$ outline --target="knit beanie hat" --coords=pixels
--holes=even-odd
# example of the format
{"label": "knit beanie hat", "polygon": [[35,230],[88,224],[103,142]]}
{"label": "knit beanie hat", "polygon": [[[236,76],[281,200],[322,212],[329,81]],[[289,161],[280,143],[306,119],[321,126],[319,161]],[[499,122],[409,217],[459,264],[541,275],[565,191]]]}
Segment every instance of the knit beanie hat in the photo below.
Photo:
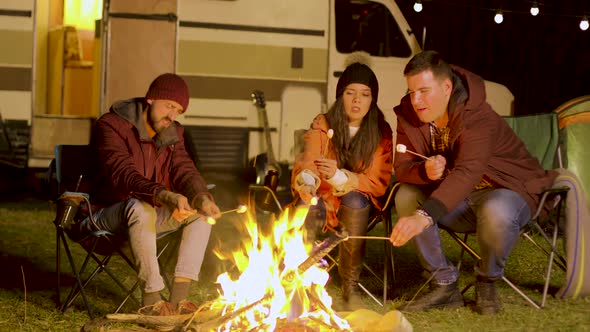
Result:
{"label": "knit beanie hat", "polygon": [[166,73],[157,77],[150,85],[145,97],[147,99],[163,99],[172,100],[180,104],[183,108],[183,111],[187,109],[189,101],[189,92],[185,81],[178,75],[171,73]]}
{"label": "knit beanie hat", "polygon": [[373,71],[366,65],[358,62],[355,62],[347,67],[339,79],[337,84],[336,91],[336,98],[340,97],[343,93],[345,89],[349,84],[356,83],[360,83],[366,85],[371,89],[372,97],[373,100],[376,104],[378,97],[378,93],[379,89],[378,82],[377,78]]}

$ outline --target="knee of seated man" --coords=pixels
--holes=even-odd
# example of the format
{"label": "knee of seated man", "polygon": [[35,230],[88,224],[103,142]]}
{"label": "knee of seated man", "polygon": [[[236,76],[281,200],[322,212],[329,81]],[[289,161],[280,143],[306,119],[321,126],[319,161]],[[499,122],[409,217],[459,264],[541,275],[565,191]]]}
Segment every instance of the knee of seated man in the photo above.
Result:
{"label": "knee of seated man", "polygon": [[136,198],[131,198],[127,200],[125,211],[125,215],[127,219],[130,226],[140,223],[147,224],[155,226],[157,215],[155,208],[150,204],[146,202]]}
{"label": "knee of seated man", "polygon": [[413,185],[405,184],[401,184],[398,189],[395,195],[395,205],[398,209],[406,207],[411,215],[421,204],[425,199],[425,195],[417,186]]}
{"label": "knee of seated man", "polygon": [[530,210],[526,201],[517,193],[508,189],[499,189],[493,191],[483,203],[481,208],[480,215],[481,218],[496,227],[504,225],[509,226],[515,223],[521,226],[527,222],[530,217]]}

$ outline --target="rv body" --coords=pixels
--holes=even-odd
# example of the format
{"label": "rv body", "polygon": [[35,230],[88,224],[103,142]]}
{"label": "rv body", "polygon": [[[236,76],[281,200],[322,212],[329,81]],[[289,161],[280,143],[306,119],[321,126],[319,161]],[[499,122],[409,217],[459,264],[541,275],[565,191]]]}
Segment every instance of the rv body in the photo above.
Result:
{"label": "rv body", "polygon": [[[157,66],[168,60],[170,64],[153,71],[173,70],[187,80],[191,96],[188,111],[177,119],[187,127],[246,128],[249,133],[248,158],[267,152],[269,145],[265,140],[262,115],[251,101],[251,91],[261,90],[266,98],[266,112],[274,154],[279,161],[292,164],[300,147],[297,143],[297,134],[308,128],[315,115],[326,112],[334,100],[337,80],[347,64],[360,59],[369,64],[376,74],[380,84],[378,104],[394,131],[397,123],[392,109],[407,91],[403,68],[420,47],[401,11],[393,0],[176,0],[160,1],[156,7],[150,1],[132,0],[106,0],[104,13],[118,10],[150,14],[177,15],[166,36],[169,47],[134,52],[135,58],[129,56],[130,51],[116,51],[116,46],[139,39],[149,40],[158,30],[147,15],[143,23],[147,29],[142,29],[140,20],[119,13],[120,23],[115,24],[115,18],[104,18],[95,39],[94,61],[89,106],[78,114],[51,111],[51,86],[57,83],[49,77],[52,71],[48,23],[38,11],[48,11],[46,1],[7,0],[0,6],[7,10],[32,11],[31,17],[0,16],[0,27],[9,38],[19,39],[17,53],[0,55],[3,72],[16,70],[25,83],[15,86],[0,85],[0,110],[4,119],[20,119],[32,126],[29,153],[29,166],[42,166],[48,164],[55,144],[65,143],[84,144],[88,142],[91,120],[106,111],[114,99],[144,94],[149,81],[145,63]],[[489,102],[499,114],[512,114],[513,96],[504,86],[486,81]],[[114,62],[130,70],[124,79],[117,78],[116,71],[108,69]],[[137,29],[121,40],[116,40],[117,34]],[[132,67],[141,60],[144,70]],[[133,80],[132,73],[136,73],[142,78]],[[124,90],[135,84],[135,89]]]}

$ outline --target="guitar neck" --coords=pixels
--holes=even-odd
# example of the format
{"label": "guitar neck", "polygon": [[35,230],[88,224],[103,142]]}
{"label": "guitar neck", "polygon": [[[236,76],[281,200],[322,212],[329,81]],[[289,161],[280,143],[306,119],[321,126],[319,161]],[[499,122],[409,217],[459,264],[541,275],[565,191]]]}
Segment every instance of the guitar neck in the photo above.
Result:
{"label": "guitar neck", "polygon": [[266,143],[267,150],[268,160],[269,165],[275,166],[277,164],[274,153],[270,132],[270,128],[268,119],[266,109],[265,107],[259,107],[259,111],[260,111],[262,115],[264,135]]}

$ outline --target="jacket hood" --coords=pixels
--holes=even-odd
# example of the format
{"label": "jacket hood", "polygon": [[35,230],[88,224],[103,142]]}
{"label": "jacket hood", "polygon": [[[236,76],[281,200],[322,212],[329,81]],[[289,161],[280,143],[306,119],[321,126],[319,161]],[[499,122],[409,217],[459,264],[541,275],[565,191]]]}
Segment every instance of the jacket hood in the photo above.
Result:
{"label": "jacket hood", "polygon": [[[480,108],[482,104],[486,102],[486,97],[484,80],[479,76],[469,71],[457,66],[452,66],[452,70],[459,82],[454,82],[454,89],[456,88],[458,83],[463,85],[467,94],[465,100],[456,104],[449,111],[450,119],[455,116],[457,110],[474,111]],[[423,125],[415,113],[412,106],[409,95],[405,95],[401,100],[399,105],[394,107],[394,111],[397,116],[405,120],[415,127],[419,127]],[[451,98],[456,97],[457,92],[453,90],[453,94]]]}
{"label": "jacket hood", "polygon": [[133,99],[124,100],[116,102],[111,106],[110,111],[131,123],[137,130],[140,138],[140,139],[146,141],[153,140],[156,144],[159,147],[172,145],[178,143],[179,140],[176,128],[176,120],[168,127],[158,134],[152,139],[149,135],[145,122],[143,119],[144,105],[145,105],[144,98],[131,98]]}

